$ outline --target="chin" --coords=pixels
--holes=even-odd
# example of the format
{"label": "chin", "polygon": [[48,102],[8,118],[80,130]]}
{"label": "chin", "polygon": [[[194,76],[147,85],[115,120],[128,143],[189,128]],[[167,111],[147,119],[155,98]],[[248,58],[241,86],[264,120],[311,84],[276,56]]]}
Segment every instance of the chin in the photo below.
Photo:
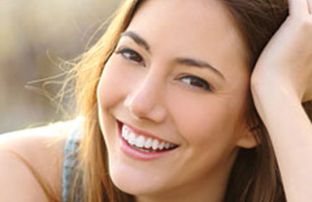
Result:
{"label": "chin", "polygon": [[115,186],[122,191],[131,195],[137,196],[140,195],[152,195],[156,193],[161,191],[163,188],[164,182],[160,182],[162,181],[159,175],[157,176],[152,176],[150,175],[152,174],[147,171],[145,172],[141,170],[137,170],[129,165],[125,165],[115,164],[112,162],[110,162],[109,173],[112,181]]}

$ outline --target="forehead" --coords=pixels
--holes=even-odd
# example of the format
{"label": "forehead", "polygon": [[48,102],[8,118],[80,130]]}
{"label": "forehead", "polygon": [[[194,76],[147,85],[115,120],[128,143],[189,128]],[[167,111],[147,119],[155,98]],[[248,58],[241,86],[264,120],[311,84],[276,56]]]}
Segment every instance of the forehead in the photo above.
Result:
{"label": "forehead", "polygon": [[228,60],[233,64],[240,66],[246,66],[247,62],[246,51],[245,45],[239,29],[232,16],[224,5],[218,0],[156,0],[158,1],[147,0],[141,6],[130,23],[128,30],[134,31],[144,38],[151,46],[151,51],[158,54],[165,53],[168,57],[172,54],[192,55],[207,59],[211,63],[221,68],[225,68],[229,65]]}

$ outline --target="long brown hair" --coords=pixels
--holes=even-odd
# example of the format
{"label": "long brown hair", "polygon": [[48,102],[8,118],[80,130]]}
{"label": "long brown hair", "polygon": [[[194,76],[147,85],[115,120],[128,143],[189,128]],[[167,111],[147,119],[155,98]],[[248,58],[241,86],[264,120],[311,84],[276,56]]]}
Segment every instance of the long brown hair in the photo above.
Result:
{"label": "long brown hair", "polygon": [[[99,128],[99,124],[97,114],[97,107],[96,90],[101,73],[106,62],[115,48],[121,34],[127,27],[137,9],[144,0],[125,0],[115,14],[113,20],[105,33],[93,47],[88,52],[84,54],[80,63],[76,66],[74,70],[77,74],[77,84],[78,108],[80,115],[85,117],[84,129],[79,152],[79,163],[76,170],[74,180],[72,184],[72,202],[76,193],[82,191],[82,197],[81,201],[88,202],[101,202],[105,201],[114,202],[124,202],[134,201],[134,197],[124,193],[114,186],[108,174],[106,146]],[[251,101],[249,112],[250,123],[253,127],[254,133],[259,141],[259,145],[253,149],[242,149],[240,150],[230,176],[224,201],[229,202],[239,202],[243,201],[254,202],[281,202],[286,201],[282,186],[281,179],[274,153],[268,134],[255,109]],[[260,53],[269,40],[276,31],[287,16],[287,4],[286,0],[223,0],[224,4],[232,14],[240,29],[250,53],[249,57],[250,72],[252,70]]]}

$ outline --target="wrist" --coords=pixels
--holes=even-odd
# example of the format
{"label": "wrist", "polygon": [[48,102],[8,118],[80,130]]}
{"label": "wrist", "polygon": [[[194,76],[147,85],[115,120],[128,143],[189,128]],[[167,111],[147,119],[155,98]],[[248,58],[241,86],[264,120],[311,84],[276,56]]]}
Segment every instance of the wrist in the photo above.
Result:
{"label": "wrist", "polygon": [[297,91],[291,86],[289,82],[285,82],[279,81],[276,79],[272,80],[268,81],[269,80],[259,82],[254,80],[251,81],[251,91],[254,98],[254,99],[261,100],[282,101],[290,100],[301,103],[301,97]]}
{"label": "wrist", "polygon": [[267,126],[272,124],[276,122],[271,120],[280,119],[282,117],[287,117],[290,111],[297,111],[302,109],[302,105],[300,97],[295,93],[285,86],[281,85],[269,85],[268,83],[264,85],[253,85],[251,88],[253,100],[256,108],[261,118]]}

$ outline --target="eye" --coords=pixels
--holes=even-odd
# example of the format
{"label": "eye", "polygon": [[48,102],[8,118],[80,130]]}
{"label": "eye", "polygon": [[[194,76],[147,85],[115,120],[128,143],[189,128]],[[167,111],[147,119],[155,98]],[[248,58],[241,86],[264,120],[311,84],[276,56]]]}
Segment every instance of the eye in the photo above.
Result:
{"label": "eye", "polygon": [[195,76],[187,75],[189,76],[185,76],[180,79],[180,80],[188,85],[192,86],[192,87],[207,91],[211,91],[213,90],[210,84],[206,81],[205,80]]}
{"label": "eye", "polygon": [[127,60],[129,60],[137,63],[144,64],[144,61],[141,55],[132,49],[128,48],[122,48],[118,50],[117,49],[116,54],[118,54],[123,55],[121,56]]}

